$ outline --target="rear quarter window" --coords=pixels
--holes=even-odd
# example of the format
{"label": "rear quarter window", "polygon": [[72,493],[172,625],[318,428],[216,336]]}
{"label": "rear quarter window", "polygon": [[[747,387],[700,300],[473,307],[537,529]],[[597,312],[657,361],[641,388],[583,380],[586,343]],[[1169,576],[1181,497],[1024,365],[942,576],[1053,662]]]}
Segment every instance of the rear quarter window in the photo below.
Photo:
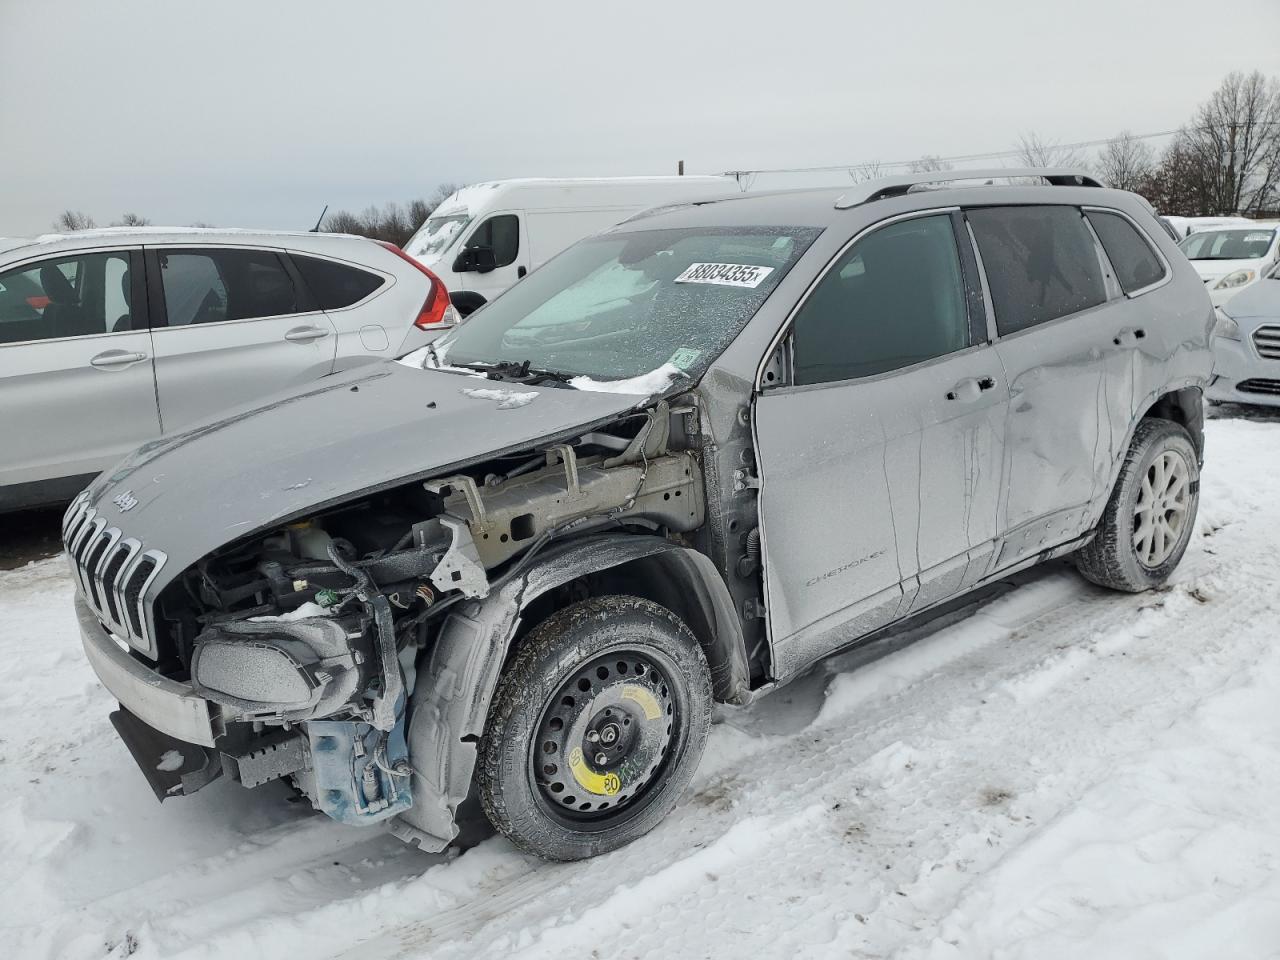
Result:
{"label": "rear quarter window", "polygon": [[308,290],[320,308],[326,310],[340,309],[354,304],[364,299],[382,286],[385,281],[381,276],[353,266],[320,259],[292,254],[292,259]]}
{"label": "rear quarter window", "polygon": [[998,333],[1003,336],[1102,304],[1108,298],[1096,245],[1077,208],[1068,206],[1027,206],[973,208],[965,212],[976,240],[991,293]]}
{"label": "rear quarter window", "polygon": [[1165,274],[1165,268],[1149,243],[1132,223],[1119,214],[1090,210],[1086,214],[1114,268],[1122,289],[1127,295],[1162,280]]}

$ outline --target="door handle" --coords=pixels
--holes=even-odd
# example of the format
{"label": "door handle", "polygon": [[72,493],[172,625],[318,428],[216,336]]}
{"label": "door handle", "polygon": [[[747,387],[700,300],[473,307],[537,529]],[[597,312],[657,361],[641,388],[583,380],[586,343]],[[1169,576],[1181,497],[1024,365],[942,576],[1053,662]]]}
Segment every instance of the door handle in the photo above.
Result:
{"label": "door handle", "polygon": [[517,279],[523,279],[527,274],[527,268],[522,265],[517,268]]}
{"label": "door handle", "polygon": [[947,400],[966,402],[974,402],[983,392],[993,389],[997,384],[993,377],[988,376],[980,378],[966,378],[958,382],[946,395]]}
{"label": "door handle", "polygon": [[289,330],[284,336],[285,340],[293,342],[308,342],[323,338],[329,335],[329,331],[315,326],[301,326]]}
{"label": "door handle", "polygon": [[1136,345],[1137,341],[1145,338],[1146,334],[1145,329],[1141,328],[1123,328],[1116,336],[1113,340],[1114,345],[1130,347]]}
{"label": "door handle", "polygon": [[138,352],[128,352],[120,350],[110,350],[96,355],[89,360],[90,364],[97,368],[104,369],[120,368],[149,359],[147,354]]}

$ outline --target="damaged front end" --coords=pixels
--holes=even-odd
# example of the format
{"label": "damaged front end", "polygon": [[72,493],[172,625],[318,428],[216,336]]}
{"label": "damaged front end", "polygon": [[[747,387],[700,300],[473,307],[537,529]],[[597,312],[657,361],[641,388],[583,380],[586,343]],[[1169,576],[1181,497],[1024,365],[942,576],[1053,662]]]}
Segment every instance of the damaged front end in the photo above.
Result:
{"label": "damaged front end", "polygon": [[113,684],[96,659],[94,666],[123,704],[113,721],[160,797],[194,791],[222,774],[250,787],[287,777],[320,811],[346,824],[382,822],[413,805],[414,764],[405,740],[420,663],[430,654],[451,608],[472,609],[523,573],[550,542],[591,532],[677,537],[701,527],[705,510],[701,468],[684,431],[685,413],[663,402],[567,440],[520,450],[435,479],[394,487],[240,540],[205,556],[166,584],[142,617],[154,635],[153,672],[208,707],[209,742],[181,741]]}

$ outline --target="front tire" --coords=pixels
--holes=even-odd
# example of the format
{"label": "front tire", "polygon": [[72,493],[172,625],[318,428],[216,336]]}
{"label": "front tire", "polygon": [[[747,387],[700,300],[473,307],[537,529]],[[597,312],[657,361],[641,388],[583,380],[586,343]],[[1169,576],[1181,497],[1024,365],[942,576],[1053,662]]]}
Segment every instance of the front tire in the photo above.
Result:
{"label": "front tire", "polygon": [[584,601],[553,614],[531,633],[499,682],[480,747],[478,782],[482,805],[493,826],[523,850],[548,860],[577,860],[614,850],[649,832],[670,810],[687,786],[699,762],[708,732],[712,709],[711,679],[705,658],[689,628],[669,610],[642,598],[611,596]]}
{"label": "front tire", "polygon": [[1197,452],[1186,429],[1171,421],[1153,418],[1140,421],[1093,541],[1076,553],[1076,566],[1087,579],[1099,585],[1128,592],[1140,592],[1163,584],[1182,558],[1194,529],[1199,497],[1199,470]]}

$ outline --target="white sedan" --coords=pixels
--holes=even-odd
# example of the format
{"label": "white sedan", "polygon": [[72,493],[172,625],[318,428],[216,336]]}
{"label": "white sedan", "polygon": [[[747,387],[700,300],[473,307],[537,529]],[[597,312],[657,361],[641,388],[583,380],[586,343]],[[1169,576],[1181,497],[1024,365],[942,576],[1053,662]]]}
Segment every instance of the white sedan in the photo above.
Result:
{"label": "white sedan", "polygon": [[1190,234],[1179,245],[1206,284],[1214,307],[1221,307],[1243,289],[1257,282],[1280,260],[1280,224],[1273,222],[1258,222],[1248,226],[1201,231]]}

